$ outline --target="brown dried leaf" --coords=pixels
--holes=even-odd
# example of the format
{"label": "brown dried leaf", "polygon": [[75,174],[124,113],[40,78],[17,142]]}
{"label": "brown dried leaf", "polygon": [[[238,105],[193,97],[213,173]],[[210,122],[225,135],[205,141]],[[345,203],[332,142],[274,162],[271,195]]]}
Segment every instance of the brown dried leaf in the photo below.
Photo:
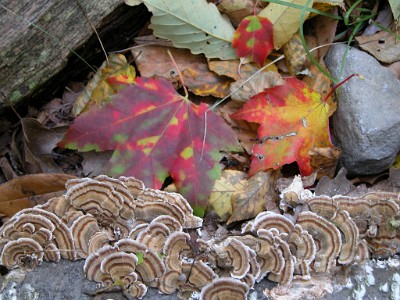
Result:
{"label": "brown dried leaf", "polygon": [[355,38],[359,43],[361,48],[367,51],[377,59],[382,62],[388,63],[392,63],[400,60],[400,44],[396,38],[396,34],[392,32],[381,31],[373,35],[367,36],[360,36]]}
{"label": "brown dried leaf", "polygon": [[[323,59],[329,50],[330,49],[330,45],[334,40],[337,27],[338,20],[323,16],[318,16],[309,21],[308,27],[308,31],[305,36],[308,47],[311,49],[318,46],[327,45],[319,48],[311,52],[318,62],[322,62]],[[337,14],[336,9],[330,13]]]}
{"label": "brown dried leaf", "polygon": [[62,127],[50,129],[43,125],[35,119],[29,118],[22,118],[21,123],[23,132],[24,142],[25,165],[27,170],[31,173],[61,173],[62,171],[60,167],[55,164],[52,157],[52,150],[56,147],[57,143],[61,140],[67,128]]}
{"label": "brown dried leaf", "polygon": [[259,213],[265,210],[279,212],[278,205],[278,196],[274,189],[277,178],[281,175],[279,171],[270,170],[265,172],[260,172],[249,179],[243,189],[236,191],[232,196],[232,215],[227,222],[227,224],[237,221],[240,221],[253,218]]}
{"label": "brown dried leaf", "polygon": [[[244,64],[240,66],[240,75],[239,72],[239,68],[240,60],[231,60],[225,61],[215,60],[211,60],[207,62],[210,70],[218,74],[218,75],[230,77],[236,81],[242,79],[247,79],[261,68],[254,63]],[[267,68],[262,72],[272,71],[277,72],[277,67],[273,64]],[[265,65],[269,64],[271,62],[268,60],[266,60]]]}
{"label": "brown dried leaf", "polygon": [[[232,23],[236,26],[239,24],[242,19],[254,13],[254,6],[256,5],[256,1],[252,0],[220,0],[217,5],[218,9],[223,13],[228,16]],[[260,10],[260,8],[256,7],[256,15]],[[259,2],[261,1],[257,1],[257,3]]]}
{"label": "brown dried leaf", "polygon": [[273,87],[277,85],[283,85],[284,81],[280,75],[280,74],[276,72],[268,71],[267,73],[263,72],[257,75],[250,81],[244,85],[245,79],[241,79],[231,84],[230,90],[232,92],[237,91],[231,95],[232,99],[240,101],[247,101],[253,96],[264,91],[264,89]]}
{"label": "brown dried leaf", "polygon": [[317,171],[317,179],[322,178],[320,177],[326,176],[333,179],[335,173],[336,167],[341,153],[339,149],[334,146],[330,147],[322,148],[312,148],[309,152],[311,166]]}
{"label": "brown dried leaf", "polygon": [[300,35],[296,33],[283,47],[283,49],[285,56],[286,65],[291,75],[295,75],[299,74],[306,69],[310,65],[310,60],[306,53],[301,40]]}
{"label": "brown dried leaf", "polygon": [[257,132],[259,125],[255,123],[252,123],[242,120],[233,119],[229,116],[242,107],[243,103],[239,101],[232,100],[224,105],[217,108],[219,113],[236,133],[239,141],[241,145],[249,155],[251,152],[257,137]]}
{"label": "brown dried leaf", "polygon": [[35,206],[35,205],[44,203],[51,198],[64,193],[65,189],[64,185],[66,181],[77,177],[64,174],[34,174],[32,175],[26,175],[12,180],[0,185],[0,214],[4,216],[11,216],[23,209]]}
{"label": "brown dried leaf", "polygon": [[184,82],[190,91],[197,95],[204,96],[210,95],[221,98],[225,97],[229,92],[229,87],[231,82],[228,78],[220,76],[208,69],[207,59],[202,55],[192,55],[189,50],[164,47],[160,46],[148,46],[141,48],[136,48],[131,50],[138,68],[140,72],[141,76],[156,78],[162,77],[170,81],[176,87],[180,85],[179,77],[176,69],[168,54],[167,50],[170,51],[182,74]]}

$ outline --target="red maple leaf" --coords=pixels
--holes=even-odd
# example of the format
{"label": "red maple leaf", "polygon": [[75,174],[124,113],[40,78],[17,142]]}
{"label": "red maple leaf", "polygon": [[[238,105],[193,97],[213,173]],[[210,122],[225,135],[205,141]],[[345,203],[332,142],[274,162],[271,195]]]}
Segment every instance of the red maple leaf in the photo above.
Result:
{"label": "red maple leaf", "polygon": [[255,175],[258,171],[271,168],[276,169],[282,166],[297,161],[301,175],[310,175],[313,170],[310,164],[309,150],[314,147],[327,147],[332,145],[330,140],[328,118],[329,107],[327,103],[322,101],[320,94],[306,86],[303,82],[295,78],[287,78],[284,85],[269,88],[254,96],[238,111],[230,117],[260,124],[257,134],[258,142],[253,146],[251,165],[249,176]]}
{"label": "red maple leaf", "polygon": [[263,66],[266,58],[272,49],[273,47],[273,25],[267,18],[255,15],[249,16],[243,19],[240,23],[234,34],[234,37],[232,41],[232,47],[236,49],[236,52],[239,57],[246,57],[257,63],[261,66]]}
{"label": "red maple leaf", "polygon": [[[142,180],[148,187],[159,188],[170,174],[180,193],[188,199],[197,215],[203,215],[208,202],[208,197],[214,181],[220,177],[220,150],[233,151],[239,151],[238,143],[234,133],[222,118],[210,111],[208,115],[207,133],[203,147],[205,113],[208,107],[204,104],[197,106],[177,93],[169,82],[163,79],[147,79],[142,77],[136,79],[135,85],[128,86],[113,97],[112,101],[103,107],[92,109],[76,118],[74,123],[58,146],[85,151],[95,150],[99,151],[110,150],[116,150],[106,168],[109,175],[116,176],[134,176]],[[202,147],[204,152],[201,158]]]}

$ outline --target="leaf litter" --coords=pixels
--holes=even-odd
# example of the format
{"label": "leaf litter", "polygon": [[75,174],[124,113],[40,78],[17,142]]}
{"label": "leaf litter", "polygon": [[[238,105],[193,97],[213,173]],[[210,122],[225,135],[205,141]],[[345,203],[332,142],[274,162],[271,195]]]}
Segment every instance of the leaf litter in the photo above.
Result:
{"label": "leaf litter", "polygon": [[[93,176],[104,172],[114,176],[134,175],[153,188],[163,188],[172,180],[177,191],[187,198],[198,215],[218,214],[217,222],[224,222],[231,227],[253,218],[262,211],[280,212],[278,190],[283,165],[295,162],[301,174],[319,178],[318,193],[329,193],[333,197],[348,180],[342,171],[334,178],[339,150],[332,145],[329,136],[328,118],[335,110],[334,97],[321,101],[330,91],[332,83],[307,57],[299,37],[301,10],[276,3],[268,4],[263,1],[246,1],[230,0],[214,1],[217,5],[203,1],[179,1],[169,6],[162,0],[132,0],[130,4],[144,3],[153,14],[150,27],[154,35],[141,40],[141,46],[131,50],[138,73],[123,55],[110,56],[111,65],[102,66],[75,102],[77,90],[66,93],[72,100],[68,104],[62,99],[57,99],[43,110],[37,118],[22,118],[22,131],[15,131],[9,147],[5,149],[0,168],[11,178],[23,173],[66,171],[81,176]],[[324,69],[323,59],[335,35],[338,21],[317,15],[306,22],[305,38],[309,48],[319,48],[311,52]],[[47,193],[39,190],[34,192],[39,198],[38,202],[24,195],[7,197],[4,202],[3,216],[10,216],[22,208],[46,201],[41,195]],[[60,148],[53,150],[63,134],[58,132],[73,119],[73,124],[59,145],[88,152],[82,154]],[[323,10],[343,6],[342,1],[316,1],[313,7]],[[286,73],[276,65],[261,69],[279,55],[282,50],[285,54]],[[397,45],[389,39],[385,39],[377,52]],[[289,0],[291,4],[304,6],[307,0]],[[166,49],[171,51],[179,70],[168,58]],[[349,193],[356,188],[349,183],[347,188],[339,193]],[[191,93],[189,97],[178,94],[186,87]],[[211,106],[224,97],[228,98],[223,105]],[[67,106],[76,102],[72,117]],[[170,19],[181,23],[175,27],[168,23]],[[267,36],[267,45],[257,44]],[[263,38],[259,38],[255,31],[260,28]],[[50,181],[58,177],[48,174]],[[223,232],[228,227],[218,225]],[[307,185],[315,185],[313,178]],[[226,13],[228,17],[222,15],[218,9]],[[236,56],[248,59],[239,61]],[[177,78],[183,74],[183,81]]]}

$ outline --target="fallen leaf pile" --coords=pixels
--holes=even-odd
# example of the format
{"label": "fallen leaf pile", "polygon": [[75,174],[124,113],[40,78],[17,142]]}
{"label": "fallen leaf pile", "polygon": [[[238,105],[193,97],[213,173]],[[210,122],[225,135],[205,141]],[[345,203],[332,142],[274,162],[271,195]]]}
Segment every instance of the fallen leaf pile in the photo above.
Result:
{"label": "fallen leaf pile", "polygon": [[[330,161],[328,167],[318,161],[312,165],[310,153],[323,149],[333,148],[329,138],[328,118],[334,111],[335,107],[300,79],[292,78],[283,79],[276,66],[267,57],[277,55],[276,50],[287,44],[298,44],[297,32],[301,25],[300,18],[301,11],[297,8],[274,3],[270,4],[253,3],[252,15],[243,15],[236,29],[229,21],[230,16],[237,21],[238,12],[244,13],[250,6],[219,1],[217,6],[204,0],[194,1],[176,1],[172,4],[162,0],[134,0],[125,2],[130,5],[144,4],[153,15],[149,27],[154,35],[140,39],[140,44],[131,50],[137,71],[128,64],[123,55],[111,55],[95,75],[75,104],[73,110],[75,120],[58,146],[81,151],[115,151],[103,172],[112,176],[122,175],[140,177],[146,185],[157,189],[162,187],[168,178],[172,179],[175,189],[187,199],[194,209],[196,215],[204,216],[214,184],[221,176],[220,162],[224,155],[234,155],[248,168],[248,154],[251,154],[250,177],[261,171],[280,168],[284,165],[297,162],[301,175],[311,175],[315,166],[329,174],[335,167],[335,163]],[[298,48],[286,47],[287,62],[293,64],[302,61],[296,68],[297,73],[312,67],[305,52]],[[206,105],[225,97],[228,101],[238,100],[243,102],[236,110],[224,113],[224,104],[216,107]],[[249,215],[245,214],[240,220],[255,216],[263,206],[255,202],[259,208]],[[293,1],[293,5],[304,6],[307,0]],[[182,96],[176,91],[182,88],[191,92]],[[335,32],[330,30],[324,42],[333,38]],[[240,206],[234,206],[234,213],[241,215]],[[251,123],[260,123],[258,130]],[[228,14],[223,16],[219,9]]]}

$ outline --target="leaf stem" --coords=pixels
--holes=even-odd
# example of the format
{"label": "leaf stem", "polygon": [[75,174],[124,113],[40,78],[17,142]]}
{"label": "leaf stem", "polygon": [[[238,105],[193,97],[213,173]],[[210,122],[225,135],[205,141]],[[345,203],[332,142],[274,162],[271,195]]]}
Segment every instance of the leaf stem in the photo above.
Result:
{"label": "leaf stem", "polygon": [[175,61],[172,55],[172,54],[169,49],[167,51],[170,58],[173,63],[176,70],[177,70],[178,74],[179,77],[183,88],[185,93],[185,97],[187,100],[189,96],[188,91],[185,85],[182,74],[178,67],[178,66]]}
{"label": "leaf stem", "polygon": [[361,79],[363,79],[360,74],[356,73],[353,73],[353,74],[349,76],[340,82],[335,85],[331,90],[324,98],[322,102],[326,102],[327,100],[332,94],[336,89],[349,80],[353,77],[356,76],[360,78]]}

